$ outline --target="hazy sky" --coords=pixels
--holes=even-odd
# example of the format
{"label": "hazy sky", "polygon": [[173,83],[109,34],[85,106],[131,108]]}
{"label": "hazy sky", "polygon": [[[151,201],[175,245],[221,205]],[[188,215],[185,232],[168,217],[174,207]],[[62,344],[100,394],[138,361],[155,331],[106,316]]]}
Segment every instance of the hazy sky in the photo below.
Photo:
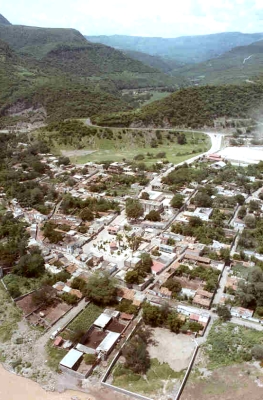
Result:
{"label": "hazy sky", "polygon": [[11,23],[47,27],[67,27],[76,28],[86,35],[111,34],[124,34],[131,35],[173,37],[184,35],[206,34],[227,31],[258,32],[263,32],[263,0],[128,0],[2,0],[0,11]]}

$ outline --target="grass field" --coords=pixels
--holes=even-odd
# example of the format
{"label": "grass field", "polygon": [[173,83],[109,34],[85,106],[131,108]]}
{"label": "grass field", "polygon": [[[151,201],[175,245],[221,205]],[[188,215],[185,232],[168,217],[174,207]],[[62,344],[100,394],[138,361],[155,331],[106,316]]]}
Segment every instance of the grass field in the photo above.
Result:
{"label": "grass field", "polygon": [[172,94],[169,92],[163,92],[155,91],[151,91],[152,97],[148,100],[143,103],[142,106],[149,104],[157,100],[160,100]]}
{"label": "grass field", "polygon": [[10,296],[8,295],[3,286],[0,282],[0,341],[3,342],[10,340],[13,333],[17,327],[17,323],[21,318],[21,313],[11,300]]}
{"label": "grass field", "polygon": [[92,324],[99,316],[103,311],[103,308],[102,308],[91,303],[69,324],[67,328],[73,331],[84,331],[89,329],[89,328]]}
{"label": "grass field", "polygon": [[58,347],[53,346],[53,342],[49,341],[46,346],[47,356],[48,354],[48,359],[47,363],[50,368],[55,371],[58,372],[59,368],[58,367],[59,363],[62,359],[67,353],[68,351],[64,349],[56,348]]}
{"label": "grass field", "polygon": [[251,329],[241,326],[237,326],[231,323],[227,323],[223,324],[219,322],[215,322],[209,334],[204,347],[205,353],[208,357],[208,363],[207,367],[212,370],[220,367],[251,360],[251,349],[258,344],[263,344],[263,337],[262,332]]}
{"label": "grass field", "polygon": [[151,359],[151,365],[145,376],[133,373],[132,371],[119,364],[114,368],[113,373],[113,380],[112,384],[118,387],[124,388],[129,390],[133,392],[137,392],[141,394],[151,394],[153,393],[157,395],[163,392],[163,387],[167,391],[172,390],[173,386],[175,385],[177,380],[181,380],[184,374],[184,371],[178,372],[173,371],[167,363],[161,363],[156,359]]}
{"label": "grass field", "polygon": [[[202,133],[186,133],[187,143],[184,145],[179,145],[176,141],[171,142],[164,137],[162,140],[162,144],[158,144],[158,147],[154,148],[150,144],[144,143],[148,141],[138,135],[134,135],[132,130],[121,139],[117,139],[112,140],[106,139],[100,139],[96,138],[94,144],[87,148],[87,150],[93,150],[93,152],[89,154],[79,156],[76,150],[76,155],[71,157],[70,156],[72,162],[78,164],[84,164],[90,161],[97,162],[108,160],[116,161],[131,160],[138,154],[143,154],[145,158],[143,162],[150,165],[158,161],[158,158],[148,158],[146,153],[151,153],[155,156],[161,152],[165,152],[167,160],[175,164],[179,163],[208,150],[211,145],[210,138]],[[64,149],[61,145],[61,150]]]}

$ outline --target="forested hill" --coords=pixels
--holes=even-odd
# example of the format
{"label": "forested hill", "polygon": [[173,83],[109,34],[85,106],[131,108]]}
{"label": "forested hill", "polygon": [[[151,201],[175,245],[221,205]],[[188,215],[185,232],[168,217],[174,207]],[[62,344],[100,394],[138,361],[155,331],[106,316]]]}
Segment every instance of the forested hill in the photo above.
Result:
{"label": "forested hill", "polygon": [[252,80],[262,72],[263,68],[263,40],[259,40],[249,45],[236,47],[230,51],[225,53],[218,57],[202,63],[182,68],[183,69],[174,71],[174,75],[182,79],[191,81],[200,84],[218,84],[243,83],[248,80]]}
{"label": "forested hill", "polygon": [[107,115],[95,118],[93,122],[105,126],[128,126],[132,124],[138,126],[142,125],[146,126],[167,127],[171,126],[178,127],[200,128],[206,126],[213,126],[214,119],[225,116],[228,117],[244,118],[253,116],[254,111],[263,110],[263,84],[247,85],[211,86],[207,86],[182,89],[163,99],[152,103],[143,107],[140,111]]}
{"label": "forested hill", "polygon": [[165,87],[174,88],[174,78],[137,60],[132,59],[122,52],[105,45],[90,43],[77,31],[73,29],[63,29],[43,28],[0,24],[0,53],[1,57],[0,68],[1,80],[0,103],[0,127],[6,126],[13,120],[28,120],[29,109],[45,109],[42,115],[53,121],[70,117],[86,117],[108,112],[128,110],[134,106],[132,98],[123,98],[120,90],[153,87]]}
{"label": "forested hill", "polygon": [[0,24],[5,25],[11,25],[11,24],[1,13],[0,15]]}
{"label": "forested hill", "polygon": [[247,45],[263,38],[263,33],[246,34],[239,32],[225,32],[216,34],[193,36],[186,36],[174,38],[148,37],[118,35],[106,36],[86,36],[87,39],[93,42],[102,43],[119,49],[137,51],[168,58],[176,60],[177,62],[190,63],[197,63],[205,61],[218,56],[228,51],[237,46],[242,46]]}

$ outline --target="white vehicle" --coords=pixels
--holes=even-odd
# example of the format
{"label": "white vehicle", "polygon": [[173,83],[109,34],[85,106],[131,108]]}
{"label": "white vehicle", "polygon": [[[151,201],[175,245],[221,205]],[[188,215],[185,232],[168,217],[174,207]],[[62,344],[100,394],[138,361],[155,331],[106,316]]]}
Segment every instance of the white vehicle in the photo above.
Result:
{"label": "white vehicle", "polygon": [[50,337],[51,340],[54,340],[58,334],[61,330],[61,328],[59,328],[53,332]]}

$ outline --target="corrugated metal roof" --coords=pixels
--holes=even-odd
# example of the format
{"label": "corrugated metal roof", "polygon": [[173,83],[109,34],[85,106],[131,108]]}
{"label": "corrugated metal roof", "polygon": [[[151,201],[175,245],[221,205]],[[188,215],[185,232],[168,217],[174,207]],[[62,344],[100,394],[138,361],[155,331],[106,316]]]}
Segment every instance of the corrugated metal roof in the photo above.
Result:
{"label": "corrugated metal roof", "polygon": [[74,349],[71,349],[66,355],[60,362],[60,364],[68,368],[73,368],[74,366],[81,357],[84,354],[79,351]]}
{"label": "corrugated metal roof", "polygon": [[102,351],[104,352],[108,352],[119,338],[121,334],[113,332],[109,332],[107,336],[105,338],[96,349],[97,352]]}

